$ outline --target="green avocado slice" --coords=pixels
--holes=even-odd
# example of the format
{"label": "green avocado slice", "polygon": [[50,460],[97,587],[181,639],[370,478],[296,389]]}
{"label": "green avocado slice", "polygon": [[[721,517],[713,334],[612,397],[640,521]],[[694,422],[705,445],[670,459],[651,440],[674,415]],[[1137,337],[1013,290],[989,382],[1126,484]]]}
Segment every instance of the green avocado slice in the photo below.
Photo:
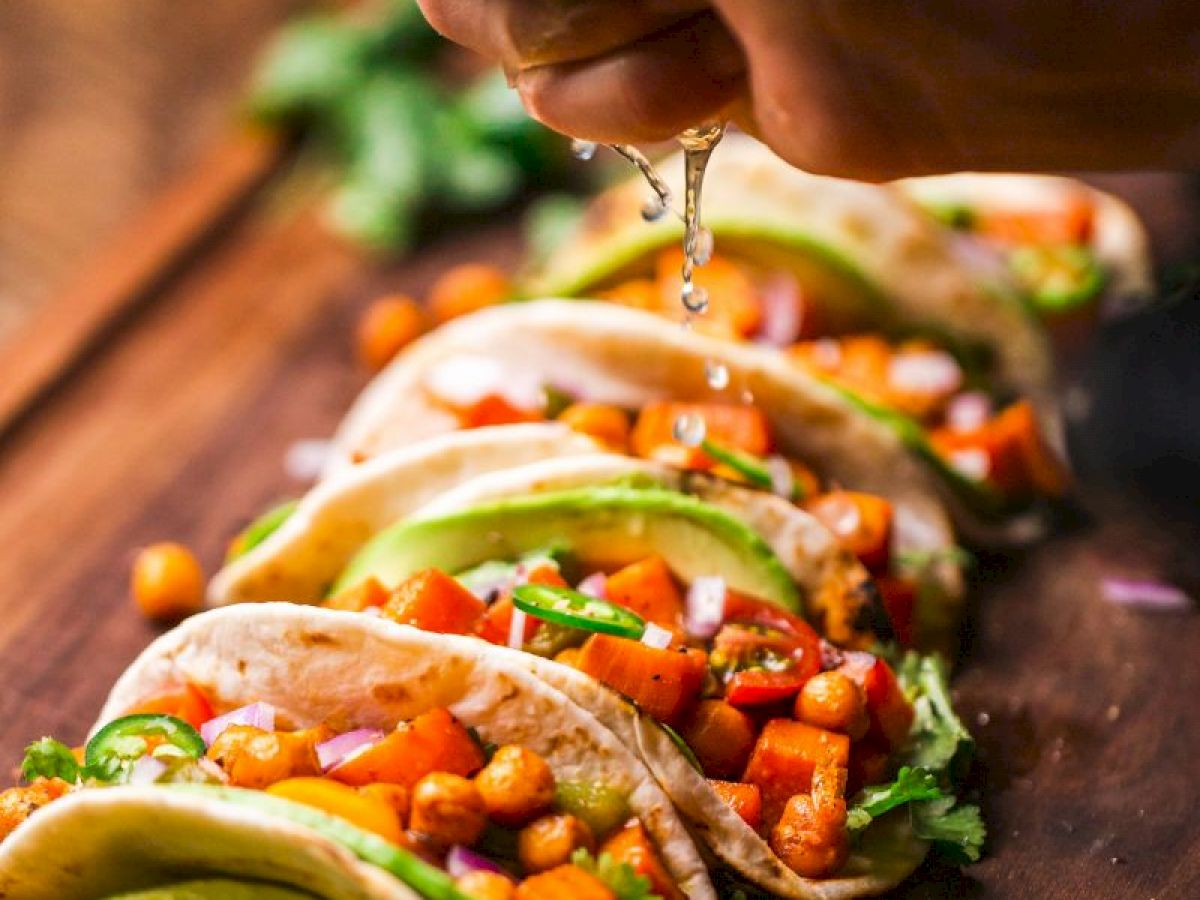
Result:
{"label": "green avocado slice", "polygon": [[312,894],[289,888],[257,882],[223,879],[206,879],[183,882],[109,896],[106,900],[312,900]]}
{"label": "green avocado slice", "polygon": [[452,878],[446,873],[405,850],[344,820],[328,814],[318,809],[258,791],[244,789],[193,784],[181,785],[163,785],[160,789],[197,795],[251,809],[299,824],[344,847],[360,859],[387,871],[420,895],[431,900],[470,900],[467,896],[456,889]]}
{"label": "green avocado slice", "polygon": [[563,544],[586,563],[598,567],[617,567],[652,554],[661,555],[675,573],[688,582],[701,575],[721,575],[732,588],[798,613],[802,611],[802,599],[786,568],[757,533],[733,516],[694,497],[664,489],[605,486],[545,493],[488,503],[442,517],[398,523],[374,537],[349,564],[331,591],[338,594],[371,577],[392,586],[425,567],[437,567],[452,575],[490,560],[509,559],[547,545]]}

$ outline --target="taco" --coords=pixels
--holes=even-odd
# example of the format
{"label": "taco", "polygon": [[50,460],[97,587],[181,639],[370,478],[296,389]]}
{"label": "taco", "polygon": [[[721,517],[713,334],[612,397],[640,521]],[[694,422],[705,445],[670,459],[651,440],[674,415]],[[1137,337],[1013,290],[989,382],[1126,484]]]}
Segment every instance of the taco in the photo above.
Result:
{"label": "taco", "polygon": [[[887,631],[871,604],[854,600],[866,586],[848,569],[813,567],[805,553],[806,537],[821,539],[802,512],[779,499],[726,486],[710,499],[644,480],[613,482],[610,476],[633,461],[602,456],[563,460],[480,476],[373,538],[341,574],[325,606],[425,630],[474,634],[584,707],[645,760],[697,836],[735,877],[782,897],[853,897],[877,892],[904,880],[939,836],[972,856],[983,834],[976,810],[954,805],[955,778],[970,740],[950,708],[941,666],[934,658],[885,656],[875,647]],[[743,493],[765,527],[768,502],[780,553],[730,509],[729,490]],[[829,640],[828,623],[849,637],[843,645]]]}
{"label": "taco", "polygon": [[906,179],[893,184],[941,223],[962,234],[969,243],[962,257],[965,267],[983,276],[999,267],[1014,278],[1042,317],[1054,326],[1081,313],[1095,315],[1103,307],[1114,307],[1150,297],[1155,289],[1147,235],[1136,215],[1123,201],[1069,177],[1042,175],[962,173],[952,175]]}
{"label": "taco", "polygon": [[[580,447],[654,464],[655,477],[668,486],[714,484],[714,480],[680,479],[680,473],[713,475],[754,490],[765,499],[742,501],[748,492],[735,492],[743,518],[776,506],[769,499],[803,508],[813,531],[815,518],[861,560],[879,583],[902,640],[925,645],[953,632],[963,593],[961,563],[949,521],[929,475],[909,457],[892,432],[843,403],[839,395],[768,354],[686,334],[655,317],[605,304],[548,302],[497,308],[449,325],[410,348],[365,390],[335,437],[330,474],[274,533],[216,577],[209,592],[212,603],[278,599],[317,602],[361,544],[461,478],[556,455],[576,460]],[[698,421],[705,433],[697,446],[682,442],[674,432],[681,417]],[[730,389],[716,392],[704,378],[705,362],[723,367]],[[459,460],[448,466],[434,461],[439,440],[458,449]],[[826,538],[805,551],[825,559],[836,559],[839,549]]]}
{"label": "taco", "polygon": [[[778,347],[792,363],[844,393],[846,400],[891,428],[973,512],[1000,521],[1062,495],[1068,486],[1060,456],[1061,428],[1052,395],[1053,367],[1047,339],[1020,286],[1001,265],[984,277],[978,268],[963,264],[962,248],[954,235],[895,189],[809,175],[793,169],[750,138],[731,136],[715,151],[705,182],[703,218],[715,238],[715,256],[696,271],[696,285],[708,293],[708,309],[692,326],[716,336]],[[681,223],[671,216],[646,224],[639,214],[645,187],[635,179],[603,194],[592,203],[575,233],[525,278],[521,295],[594,297],[680,319]],[[684,170],[678,158],[662,163],[668,182]],[[1030,526],[1024,520],[1011,528],[1023,536]]]}
{"label": "taco", "polygon": [[[23,768],[34,783],[5,792],[0,807],[39,807],[0,843],[0,895],[15,898],[90,898],[172,886],[190,879],[252,880],[327,898],[550,898],[715,897],[704,863],[666,796],[637,757],[589,714],[546,683],[471,639],[426,633],[369,617],[287,604],[238,606],[198,616],[154,642],[116,683],[80,761],[66,747],[46,738],[30,746]],[[61,797],[33,803],[53,785]]]}

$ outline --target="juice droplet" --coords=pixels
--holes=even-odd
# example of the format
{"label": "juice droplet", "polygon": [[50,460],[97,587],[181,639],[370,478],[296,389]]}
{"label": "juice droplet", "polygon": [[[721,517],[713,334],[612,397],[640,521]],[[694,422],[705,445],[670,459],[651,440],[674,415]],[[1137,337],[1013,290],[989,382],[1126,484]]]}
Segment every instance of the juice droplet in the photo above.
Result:
{"label": "juice droplet", "polygon": [[712,258],[714,247],[714,238],[711,230],[704,228],[699,228],[697,232],[695,246],[693,253],[693,258],[695,266],[702,266],[707,264]]}
{"label": "juice droplet", "polygon": [[[657,205],[663,211],[656,214],[660,217],[670,206],[672,199],[671,190],[656,171],[648,159],[635,146],[624,144],[609,145],[617,153],[632,163],[638,170],[650,187],[657,199]],[[643,217],[646,213],[648,206],[643,208]]]}
{"label": "juice droplet", "polygon": [[681,298],[684,306],[688,313],[703,315],[707,310],[709,305],[709,296],[707,290],[696,286],[690,278],[684,283],[681,293]]}
{"label": "juice droplet", "polygon": [[578,159],[585,161],[591,160],[594,156],[598,146],[596,142],[586,141],[574,138],[571,142],[571,154]]}
{"label": "juice droplet", "polygon": [[642,207],[641,214],[643,219],[648,222],[654,222],[660,220],[667,213],[668,208],[657,194],[652,194],[647,198]]}
{"label": "juice droplet", "polygon": [[690,413],[685,413],[678,416],[673,423],[673,436],[678,442],[691,447],[698,447],[706,437],[706,426],[703,417]]}
{"label": "juice droplet", "polygon": [[716,390],[722,390],[729,385],[730,377],[728,368],[722,363],[712,360],[708,360],[705,364],[705,370],[706,380],[710,387]]}

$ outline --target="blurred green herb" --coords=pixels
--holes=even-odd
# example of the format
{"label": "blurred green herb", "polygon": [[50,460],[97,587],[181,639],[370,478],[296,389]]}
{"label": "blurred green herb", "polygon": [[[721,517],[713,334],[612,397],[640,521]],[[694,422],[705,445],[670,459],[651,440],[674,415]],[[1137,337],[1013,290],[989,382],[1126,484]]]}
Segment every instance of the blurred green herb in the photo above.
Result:
{"label": "blurred green herb", "polygon": [[264,54],[254,78],[248,105],[254,118],[268,125],[297,131],[328,151],[339,168],[339,182],[330,205],[330,220],[340,232],[373,248],[400,251],[412,244],[418,216],[425,211],[473,212],[495,208],[513,199],[536,179],[539,187],[554,182],[565,170],[565,141],[528,118],[499,71],[489,71],[457,92],[435,74],[440,57],[451,47],[427,25],[414,0],[383,0],[363,12],[312,15],[287,25]]}

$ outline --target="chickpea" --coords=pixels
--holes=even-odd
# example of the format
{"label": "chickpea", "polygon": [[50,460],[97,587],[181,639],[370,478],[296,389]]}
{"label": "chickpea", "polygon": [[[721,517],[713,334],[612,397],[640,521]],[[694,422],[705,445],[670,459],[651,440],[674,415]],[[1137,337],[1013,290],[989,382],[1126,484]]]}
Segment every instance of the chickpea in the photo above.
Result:
{"label": "chickpea", "polygon": [[404,347],[423,333],[427,325],[425,311],[412,299],[401,294],[382,298],[374,302],[365,310],[357,326],[357,347],[359,357],[363,364],[373,371],[381,369]]}
{"label": "chickpea", "polygon": [[456,844],[471,845],[479,838],[488,822],[487,808],[477,786],[466,778],[448,773],[436,772],[421,778],[413,788],[410,807],[410,828],[445,846]]}
{"label": "chickpea", "polygon": [[574,816],[566,814],[542,816],[523,828],[518,834],[518,859],[526,872],[533,873],[544,871],[569,863],[573,852],[582,847],[591,852],[595,845],[591,830],[584,822]]}
{"label": "chickpea", "polygon": [[573,668],[579,668],[582,655],[582,649],[577,647],[573,647],[562,650],[554,657],[554,661]]}
{"label": "chickpea", "polygon": [[372,799],[378,800],[394,809],[403,828],[408,819],[410,804],[410,797],[408,789],[404,785],[378,782],[365,785],[358,788],[359,793]]}
{"label": "chickpea", "polygon": [[8,836],[31,815],[42,807],[64,795],[71,789],[67,782],[57,778],[38,778],[29,785],[10,788],[0,793],[0,840]]}
{"label": "chickpea", "polygon": [[512,900],[516,892],[515,885],[511,879],[498,873],[482,871],[475,871],[462,876],[456,880],[456,887],[459,891],[476,900]]}
{"label": "chickpea", "polygon": [[836,671],[818,673],[807,681],[797,698],[795,709],[796,718],[811,725],[846,734],[854,741],[864,737],[869,725],[864,691],[856,682],[844,674]]}
{"label": "chickpea", "polygon": [[204,578],[200,565],[191,551],[179,544],[164,542],[143,548],[136,557],[131,574],[131,590],[135,603],[146,617],[159,621],[175,621],[200,610],[203,601]]}
{"label": "chickpea", "polygon": [[522,747],[507,745],[498,749],[490,761],[475,777],[475,783],[486,805],[489,816],[500,825],[519,827],[551,809],[555,798],[555,778],[547,763],[537,754]]}
{"label": "chickpea", "polygon": [[769,844],[776,855],[795,872],[806,877],[825,877],[838,871],[849,856],[849,843],[846,829],[847,807],[841,794],[845,785],[845,770],[834,767],[818,767],[814,774],[812,794],[797,794],[790,798],[779,821],[771,832]]}
{"label": "chickpea", "polygon": [[573,430],[589,436],[610,449],[624,451],[628,445],[630,430],[629,416],[619,407],[604,404],[579,402],[570,405],[559,414],[558,419]]}
{"label": "chickpea", "polygon": [[271,732],[251,726],[234,725],[225,729],[209,747],[207,757],[222,768],[233,785],[261,789],[288,778],[321,775],[321,768],[315,750],[316,744],[330,737],[331,731],[324,726],[295,732]]}
{"label": "chickpea", "polygon": [[427,298],[427,305],[435,320],[439,324],[498,303],[508,298],[512,292],[512,285],[505,272],[492,265],[477,263],[464,263],[446,270],[433,284]]}

